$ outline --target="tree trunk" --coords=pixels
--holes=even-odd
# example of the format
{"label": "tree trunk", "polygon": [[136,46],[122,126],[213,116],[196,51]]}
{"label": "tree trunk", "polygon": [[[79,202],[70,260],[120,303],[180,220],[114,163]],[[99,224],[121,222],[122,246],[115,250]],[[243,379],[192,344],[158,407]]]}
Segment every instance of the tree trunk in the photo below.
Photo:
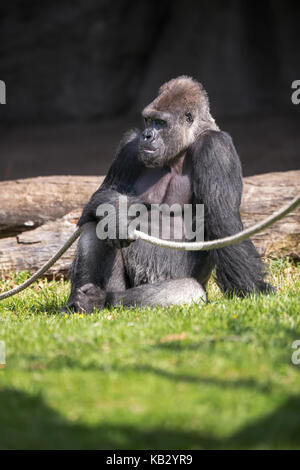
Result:
{"label": "tree trunk", "polygon": [[[22,233],[14,237],[0,240],[0,277],[8,277],[11,272],[17,272],[27,270],[32,273],[42,266],[64,243],[76,228],[76,224],[81,212],[81,207],[55,220],[51,220],[36,229]],[[289,171],[291,172],[272,173],[244,178],[244,191],[241,212],[245,227],[252,225],[270,215],[288,202],[299,193],[300,171]],[[55,211],[65,212],[72,204],[80,206],[80,197],[86,202],[92,193],[100,184],[101,177],[53,177],[53,182],[48,178],[37,178],[39,186],[39,192],[35,197],[35,206],[29,196],[25,196],[29,202],[31,218],[35,220],[48,220],[55,217]],[[280,257],[289,256],[296,260],[300,260],[300,213],[299,208],[263,232],[256,235],[252,239],[261,254],[270,257]],[[66,275],[73,258],[76,247],[76,242],[49,271],[48,276]],[[46,185],[45,198],[43,200],[42,180],[49,180]],[[31,180],[21,180],[23,185],[27,181],[34,187],[35,179]],[[41,212],[39,207],[46,207],[45,214],[39,219]],[[18,196],[16,206],[23,204],[20,196]],[[12,200],[10,204],[13,208],[14,196],[11,191]],[[55,182],[59,178],[63,181],[61,185]],[[55,201],[62,207],[55,209]],[[50,207],[42,201],[51,201]],[[15,219],[11,219],[16,227]],[[5,226],[10,227],[7,221]]]}

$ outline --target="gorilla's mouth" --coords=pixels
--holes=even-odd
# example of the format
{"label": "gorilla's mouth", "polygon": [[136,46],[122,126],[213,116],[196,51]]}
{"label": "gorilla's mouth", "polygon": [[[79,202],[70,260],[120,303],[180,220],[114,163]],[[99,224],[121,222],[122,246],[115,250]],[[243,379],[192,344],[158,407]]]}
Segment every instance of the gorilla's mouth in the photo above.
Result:
{"label": "gorilla's mouth", "polygon": [[143,154],[144,152],[144,159],[147,160],[151,159],[152,160],[158,156],[159,156],[159,154],[158,149],[144,149]]}
{"label": "gorilla's mouth", "polygon": [[150,143],[144,143],[140,145],[140,150],[143,152],[152,153],[160,149],[159,148],[159,147]]}
{"label": "gorilla's mouth", "polygon": [[160,151],[160,149],[158,148],[149,147],[144,146],[141,148],[141,152],[146,159],[156,157],[159,155]]}
{"label": "gorilla's mouth", "polygon": [[144,164],[145,166],[150,168],[153,167],[160,166],[161,162],[160,161],[160,149],[156,148],[157,149],[151,148],[147,148],[143,147],[141,150],[140,155],[140,159]]}

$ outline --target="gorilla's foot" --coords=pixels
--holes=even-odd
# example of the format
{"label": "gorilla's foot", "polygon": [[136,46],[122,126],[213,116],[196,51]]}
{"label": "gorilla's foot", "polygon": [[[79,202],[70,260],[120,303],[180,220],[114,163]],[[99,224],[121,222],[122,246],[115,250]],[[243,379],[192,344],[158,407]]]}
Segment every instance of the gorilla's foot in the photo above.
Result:
{"label": "gorilla's foot", "polygon": [[70,298],[64,311],[66,313],[70,313],[70,310],[74,312],[83,313],[93,313],[95,308],[100,310],[104,308],[106,296],[106,292],[99,287],[91,283],[88,283],[77,289],[74,295]]}

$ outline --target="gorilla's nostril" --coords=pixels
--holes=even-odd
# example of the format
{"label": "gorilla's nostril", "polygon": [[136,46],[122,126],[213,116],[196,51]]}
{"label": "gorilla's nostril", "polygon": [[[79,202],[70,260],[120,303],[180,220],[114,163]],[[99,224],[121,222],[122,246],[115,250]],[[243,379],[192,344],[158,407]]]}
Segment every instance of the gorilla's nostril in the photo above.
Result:
{"label": "gorilla's nostril", "polygon": [[151,141],[153,140],[154,136],[154,131],[152,129],[148,129],[143,132],[143,136],[144,140]]}

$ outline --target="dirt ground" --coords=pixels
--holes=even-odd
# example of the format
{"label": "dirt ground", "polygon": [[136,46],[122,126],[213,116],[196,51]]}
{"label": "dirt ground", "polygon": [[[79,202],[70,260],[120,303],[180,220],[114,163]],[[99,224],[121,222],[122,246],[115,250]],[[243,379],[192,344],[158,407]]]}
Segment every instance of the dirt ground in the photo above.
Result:
{"label": "dirt ground", "polygon": [[[134,126],[139,126],[139,120],[132,117],[124,117],[117,120],[109,120],[86,124],[75,124],[51,126],[25,126],[21,128],[0,128],[0,179],[4,180],[28,177],[60,174],[83,175],[101,175],[106,173],[113,159],[115,150],[122,135],[125,131]],[[298,169],[300,165],[300,115],[297,113],[292,115],[232,118],[218,120],[219,126],[231,134],[241,159],[245,176],[266,172]]]}

